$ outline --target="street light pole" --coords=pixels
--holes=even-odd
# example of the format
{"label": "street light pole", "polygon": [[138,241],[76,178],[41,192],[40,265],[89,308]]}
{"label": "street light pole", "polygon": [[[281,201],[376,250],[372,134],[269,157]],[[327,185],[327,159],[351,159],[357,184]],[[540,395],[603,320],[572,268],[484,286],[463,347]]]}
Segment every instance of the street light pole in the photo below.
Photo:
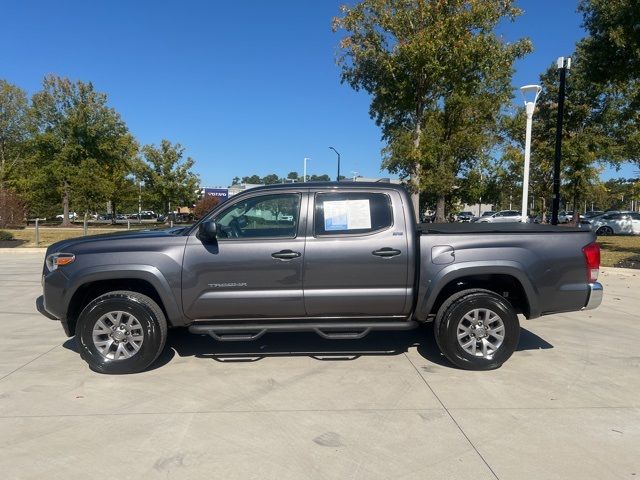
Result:
{"label": "street light pole", "polygon": [[303,176],[303,182],[306,182],[307,180],[307,161],[310,159],[306,157],[304,159]]}
{"label": "street light pole", "polygon": [[138,213],[139,223],[141,223],[141,218],[142,198],[142,183],[140,179],[138,179],[139,192],[138,201]]}
{"label": "street light pole", "polygon": [[561,157],[562,131],[565,95],[566,73],[571,67],[571,58],[559,57],[557,61],[557,67],[560,72],[560,79],[558,101],[558,106],[556,130],[555,155],[553,177],[553,193],[552,216],[551,224],[558,225],[558,216],[560,205],[560,175]]}
{"label": "street light pole", "polygon": [[[536,102],[542,89],[537,85],[528,85],[520,88],[522,95],[523,95],[527,118],[526,123],[525,151],[524,160],[523,188],[521,214],[521,222],[527,222],[529,177],[531,140],[532,120]],[[527,94],[534,94],[533,100],[527,100]]]}
{"label": "street light pole", "polygon": [[337,181],[340,181],[340,164],[341,156],[340,154],[334,147],[330,146],[329,149],[333,150],[337,155],[338,159],[337,174]]}

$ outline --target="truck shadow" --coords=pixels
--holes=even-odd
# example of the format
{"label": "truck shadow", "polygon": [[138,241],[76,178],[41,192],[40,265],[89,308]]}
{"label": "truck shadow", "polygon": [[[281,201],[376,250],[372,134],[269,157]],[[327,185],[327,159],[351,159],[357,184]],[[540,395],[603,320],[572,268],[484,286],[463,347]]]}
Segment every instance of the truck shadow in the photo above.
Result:
{"label": "truck shadow", "polygon": [[[351,361],[363,356],[390,356],[404,354],[409,348],[416,347],[419,354],[428,361],[439,365],[454,367],[440,352],[435,340],[432,329],[425,327],[410,331],[398,332],[373,332],[359,340],[327,340],[311,332],[281,333],[268,333],[254,341],[224,342],[217,341],[206,335],[192,335],[184,329],[176,329],[169,332],[168,347],[152,368],[168,363],[175,354],[181,357],[192,356],[199,358],[209,358],[219,362],[255,362],[269,357],[288,356],[306,356],[322,361]],[[521,328],[520,340],[517,351],[554,348],[551,344],[525,328]]]}
{"label": "truck shadow", "polygon": [[[313,333],[302,332],[288,333],[268,333],[254,341],[220,342],[206,335],[194,335],[183,329],[170,330],[167,341],[167,346],[156,362],[146,370],[153,370],[169,363],[176,354],[181,357],[209,358],[219,362],[256,362],[269,357],[294,356],[306,356],[321,361],[350,361],[365,356],[389,356],[400,355],[417,346],[417,351],[423,358],[435,364],[455,368],[440,352],[435,340],[432,329],[426,327],[404,332],[373,332],[359,340],[327,340]],[[546,349],[554,346],[527,329],[521,328],[520,338],[517,351]],[[64,348],[79,353],[76,337],[72,337],[62,344]]]}

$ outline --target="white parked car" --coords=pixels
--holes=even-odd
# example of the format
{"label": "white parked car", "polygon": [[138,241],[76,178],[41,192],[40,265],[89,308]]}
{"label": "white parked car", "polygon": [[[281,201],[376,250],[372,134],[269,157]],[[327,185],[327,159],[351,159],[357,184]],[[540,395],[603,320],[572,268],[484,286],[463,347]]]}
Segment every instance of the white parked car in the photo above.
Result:
{"label": "white parked car", "polygon": [[558,223],[562,224],[571,222],[573,219],[573,211],[568,212],[564,211],[560,211],[558,215]]}
{"label": "white parked car", "polygon": [[599,235],[628,234],[640,235],[640,213],[632,212],[611,212],[591,219],[591,230],[596,232]]}
{"label": "white parked car", "polygon": [[[75,220],[79,217],[78,216],[75,212],[69,212],[68,214],[68,218],[71,220]],[[64,214],[59,214],[61,215],[57,215],[56,218],[61,220],[64,218]]]}
{"label": "white parked car", "polygon": [[496,212],[491,215],[484,216],[484,215],[477,219],[476,223],[494,223],[521,222],[521,212],[513,210],[504,210],[502,211]]}

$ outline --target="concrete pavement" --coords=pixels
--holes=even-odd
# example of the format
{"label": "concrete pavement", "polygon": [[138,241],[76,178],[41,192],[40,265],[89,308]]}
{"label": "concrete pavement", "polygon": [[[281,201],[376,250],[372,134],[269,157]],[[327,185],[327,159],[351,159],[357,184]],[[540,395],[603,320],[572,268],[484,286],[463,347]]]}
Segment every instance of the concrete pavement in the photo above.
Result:
{"label": "concrete pavement", "polygon": [[170,332],[169,346],[154,369],[134,376],[105,376],[92,373],[76,354],[75,340],[66,338],[60,325],[34,312],[34,299],[39,294],[42,250],[0,250],[0,420],[0,470],[2,478],[106,478],[287,479],[586,479],[640,478],[640,356],[637,340],[640,336],[640,272],[604,268],[601,279],[605,286],[605,302],[598,310],[545,317],[524,322],[519,349],[503,368],[490,372],[467,372],[452,368],[438,353],[431,332],[379,333],[358,341],[327,341],[309,334],[267,335],[255,342],[223,343],[177,331]]}

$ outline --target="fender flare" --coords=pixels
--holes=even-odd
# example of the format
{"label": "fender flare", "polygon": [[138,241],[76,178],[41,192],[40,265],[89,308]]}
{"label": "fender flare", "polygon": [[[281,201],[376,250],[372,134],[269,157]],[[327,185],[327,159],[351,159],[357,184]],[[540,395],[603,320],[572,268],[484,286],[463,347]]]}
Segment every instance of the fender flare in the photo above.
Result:
{"label": "fender flare", "polygon": [[524,291],[529,307],[529,314],[526,318],[536,318],[540,316],[539,295],[537,288],[525,272],[524,266],[517,261],[497,261],[484,261],[468,262],[449,265],[438,272],[434,278],[429,280],[426,285],[420,285],[425,289],[425,293],[420,302],[420,316],[426,318],[430,313],[438,296],[446,285],[459,278],[475,275],[481,275],[500,274],[512,276],[520,283]]}
{"label": "fender flare", "polygon": [[169,283],[159,269],[151,265],[129,264],[121,264],[119,265],[103,265],[85,268],[75,272],[69,276],[67,286],[63,293],[64,305],[68,307],[73,296],[81,286],[92,282],[104,280],[120,280],[133,279],[144,280],[151,284],[158,294],[162,302],[167,315],[168,322],[175,327],[185,324],[181,308],[172,291]]}

